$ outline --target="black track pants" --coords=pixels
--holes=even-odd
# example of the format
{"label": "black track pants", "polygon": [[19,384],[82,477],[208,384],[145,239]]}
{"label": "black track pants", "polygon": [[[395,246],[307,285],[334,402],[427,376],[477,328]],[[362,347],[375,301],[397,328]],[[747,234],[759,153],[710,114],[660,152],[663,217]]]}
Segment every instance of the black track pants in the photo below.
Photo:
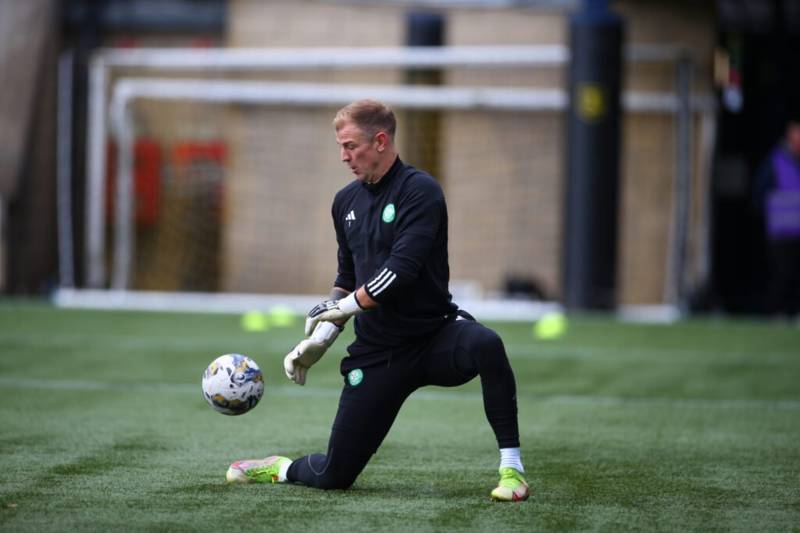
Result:
{"label": "black track pants", "polygon": [[[287,473],[288,480],[323,489],[344,489],[350,487],[382,442],[392,425],[403,403],[412,392],[425,385],[450,386],[462,385],[480,374],[482,385],[485,413],[501,448],[519,446],[515,379],[502,342],[495,332],[472,320],[459,320],[447,324],[429,342],[402,352],[393,351],[390,358],[384,363],[363,368],[346,368],[344,385],[326,454],[313,454],[294,460]],[[356,363],[346,360],[350,366]]]}

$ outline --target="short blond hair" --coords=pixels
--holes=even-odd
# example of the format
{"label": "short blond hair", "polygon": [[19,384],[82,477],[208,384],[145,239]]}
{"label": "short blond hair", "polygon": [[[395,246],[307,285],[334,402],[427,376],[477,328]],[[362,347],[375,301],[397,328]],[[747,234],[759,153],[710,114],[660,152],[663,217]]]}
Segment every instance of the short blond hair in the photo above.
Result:
{"label": "short blond hair", "polygon": [[380,101],[369,99],[364,99],[352,103],[344,107],[338,111],[333,121],[333,125],[337,131],[347,122],[353,123],[360,129],[370,138],[382,130],[387,133],[393,143],[396,129],[396,119],[394,113],[390,107]]}

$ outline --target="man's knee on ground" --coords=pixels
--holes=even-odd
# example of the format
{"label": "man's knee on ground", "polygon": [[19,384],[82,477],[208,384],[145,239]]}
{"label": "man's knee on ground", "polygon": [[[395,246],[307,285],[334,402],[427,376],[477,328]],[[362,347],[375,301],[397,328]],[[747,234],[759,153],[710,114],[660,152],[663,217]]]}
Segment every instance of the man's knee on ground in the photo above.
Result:
{"label": "man's knee on ground", "polygon": [[351,487],[366,465],[373,453],[358,451],[336,451],[324,471],[319,475],[315,481],[314,486],[324,490],[344,490]]}
{"label": "man's knee on ground", "polygon": [[353,484],[357,476],[337,475],[326,475],[318,478],[316,488],[324,490],[345,490],[350,488]]}

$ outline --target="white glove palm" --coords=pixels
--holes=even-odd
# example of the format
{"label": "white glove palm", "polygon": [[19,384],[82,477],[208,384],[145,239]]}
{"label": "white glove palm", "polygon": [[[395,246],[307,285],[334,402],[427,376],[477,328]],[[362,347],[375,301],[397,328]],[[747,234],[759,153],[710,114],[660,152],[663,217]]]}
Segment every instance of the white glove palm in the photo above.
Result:
{"label": "white glove palm", "polygon": [[288,378],[299,385],[305,385],[306,377],[309,368],[319,360],[333,343],[341,331],[339,327],[330,322],[322,322],[315,328],[313,333],[310,338],[302,340],[284,359],[284,369]]}

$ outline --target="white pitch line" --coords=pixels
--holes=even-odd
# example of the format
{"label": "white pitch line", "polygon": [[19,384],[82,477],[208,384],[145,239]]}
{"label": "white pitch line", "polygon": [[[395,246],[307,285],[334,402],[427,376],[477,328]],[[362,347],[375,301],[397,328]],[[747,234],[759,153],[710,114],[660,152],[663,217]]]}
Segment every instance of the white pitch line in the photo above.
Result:
{"label": "white pitch line", "polygon": [[[764,400],[742,399],[682,398],[592,396],[566,395],[541,395],[518,393],[518,399],[549,404],[624,407],[664,407],[693,409],[760,410],[800,411],[800,400]],[[120,392],[129,391],[155,391],[188,393],[200,395],[199,385],[172,383],[122,383],[81,380],[21,379],[0,377],[0,386],[5,388],[85,391],[112,390]],[[337,398],[340,393],[340,389],[330,388],[287,386],[272,386],[268,384],[265,394],[269,396]],[[462,401],[467,400],[482,401],[481,393],[439,388],[429,388],[415,392],[411,398],[431,401],[454,400]]]}

